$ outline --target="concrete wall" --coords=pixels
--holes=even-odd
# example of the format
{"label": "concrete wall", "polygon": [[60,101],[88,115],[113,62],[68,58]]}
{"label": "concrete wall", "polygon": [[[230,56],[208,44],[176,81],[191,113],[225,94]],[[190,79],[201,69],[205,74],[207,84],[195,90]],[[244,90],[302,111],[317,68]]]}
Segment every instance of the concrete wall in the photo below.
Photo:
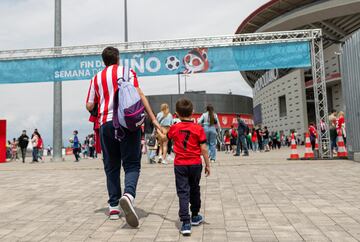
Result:
{"label": "concrete wall", "polygon": [[[270,131],[284,131],[287,135],[293,129],[297,130],[299,135],[307,131],[308,124],[304,79],[304,71],[299,69],[298,69],[279,79],[270,84],[258,92],[254,98],[254,106],[261,104],[262,106],[262,126],[267,126]],[[279,97],[285,95],[286,99],[287,115],[284,117],[280,117],[279,108]]]}
{"label": "concrete wall", "polygon": [[337,53],[340,53],[340,46],[336,44],[334,44],[324,50],[324,58],[325,70],[326,78],[330,78],[331,74],[340,73],[340,64],[339,55],[335,54]]}
{"label": "concrete wall", "polygon": [[338,111],[344,111],[344,104],[342,94],[342,88],[341,83],[340,83],[333,86],[332,87],[333,106],[333,110],[334,109]]}
{"label": "concrete wall", "polygon": [[207,104],[211,104],[215,107],[215,112],[224,113],[232,113],[253,114],[253,102],[251,97],[242,96],[240,95],[218,94],[194,93],[186,93],[188,94],[176,95],[178,94],[170,95],[160,95],[148,96],[149,101],[154,111],[157,112],[160,110],[160,105],[163,103],[167,103],[170,107],[171,112],[175,112],[175,107],[176,101],[180,98],[185,96],[193,102],[195,113],[201,113],[204,111]]}

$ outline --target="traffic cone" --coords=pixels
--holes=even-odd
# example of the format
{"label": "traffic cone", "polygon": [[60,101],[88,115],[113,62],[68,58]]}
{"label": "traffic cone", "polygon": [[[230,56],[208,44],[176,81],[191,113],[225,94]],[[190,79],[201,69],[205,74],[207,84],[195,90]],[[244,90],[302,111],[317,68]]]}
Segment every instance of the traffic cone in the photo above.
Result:
{"label": "traffic cone", "polygon": [[318,136],[316,136],[315,139],[315,153],[314,151],[316,158],[319,158],[319,149]]}
{"label": "traffic cone", "polygon": [[315,150],[318,151],[319,150],[318,137],[316,137],[315,140]]}
{"label": "traffic cone", "polygon": [[343,131],[339,130],[337,140],[337,144],[338,148],[337,157],[340,158],[347,158],[348,155],[347,152],[344,142],[342,134],[342,132]]}
{"label": "traffic cone", "polygon": [[313,159],[315,158],[314,155],[312,148],[312,146],[310,140],[309,133],[306,133],[305,148],[305,154],[303,158],[301,158],[305,160],[309,159]]}
{"label": "traffic cone", "polygon": [[289,160],[298,160],[300,159],[299,155],[297,151],[297,146],[295,140],[294,134],[292,134],[291,139],[291,154]]}

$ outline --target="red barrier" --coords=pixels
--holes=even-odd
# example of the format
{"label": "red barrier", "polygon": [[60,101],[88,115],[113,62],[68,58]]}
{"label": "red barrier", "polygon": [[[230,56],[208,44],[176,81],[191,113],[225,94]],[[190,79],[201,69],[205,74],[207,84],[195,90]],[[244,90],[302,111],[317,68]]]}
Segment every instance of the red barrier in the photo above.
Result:
{"label": "red barrier", "polygon": [[73,155],[73,149],[71,148],[66,148],[65,151],[65,155]]}
{"label": "red barrier", "polygon": [[0,120],[0,163],[5,162],[6,162],[6,120]]}

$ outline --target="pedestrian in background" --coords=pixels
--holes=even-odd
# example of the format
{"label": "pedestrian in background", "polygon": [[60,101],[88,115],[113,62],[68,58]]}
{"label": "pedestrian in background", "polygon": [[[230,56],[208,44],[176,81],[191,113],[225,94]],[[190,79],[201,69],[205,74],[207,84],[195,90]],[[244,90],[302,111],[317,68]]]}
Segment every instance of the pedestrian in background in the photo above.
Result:
{"label": "pedestrian in background", "polygon": [[261,127],[258,127],[256,130],[257,139],[258,141],[258,145],[259,151],[262,151],[264,148],[263,143],[263,139]]}
{"label": "pedestrian in background", "polygon": [[72,145],[73,153],[75,157],[75,162],[79,162],[80,155],[79,155],[81,151],[80,144],[79,140],[77,134],[78,136],[78,132],[76,129],[73,133]]}
{"label": "pedestrian in background", "polygon": [[15,160],[16,162],[17,158],[17,151],[18,145],[16,139],[17,138],[13,138],[13,141],[11,143],[11,160]]}
{"label": "pedestrian in background", "polygon": [[22,158],[22,162],[25,163],[26,153],[29,141],[29,137],[26,134],[26,130],[23,130],[21,135],[18,139],[19,146],[21,151]]}
{"label": "pedestrian in background", "polygon": [[329,116],[329,125],[331,145],[331,149],[334,154],[338,153],[337,152],[337,142],[336,144],[337,138],[337,132],[336,128],[337,118],[337,114],[336,110],[332,110],[331,114]]}
{"label": "pedestrian in background", "polygon": [[255,128],[253,128],[251,132],[252,134],[251,138],[252,146],[253,151],[256,152],[259,150],[258,139],[257,133]]}
{"label": "pedestrian in background", "polygon": [[311,122],[308,129],[309,131],[310,137],[310,141],[312,146],[312,150],[315,150],[315,147],[317,135],[317,131],[315,127],[315,124],[312,122]]}
{"label": "pedestrian in background", "polygon": [[38,149],[39,143],[39,139],[40,141],[41,136],[37,130],[36,128],[33,134],[31,140],[33,148],[32,153],[33,158],[32,163],[37,162],[38,162],[38,153],[39,147]]}
{"label": "pedestrian in background", "polygon": [[346,136],[345,119],[345,115],[343,111],[339,111],[337,118],[336,126],[337,134],[341,133],[339,132],[341,131],[344,141],[345,146],[346,144]]}
{"label": "pedestrian in background", "polygon": [[249,131],[249,128],[241,118],[241,114],[237,115],[238,125],[238,134],[237,145],[236,154],[233,156],[240,156],[240,146],[242,145],[243,150],[244,152],[243,156],[249,156],[248,148],[247,144],[247,140],[246,136]]}
{"label": "pedestrian in background", "polygon": [[235,153],[236,148],[237,136],[238,135],[237,132],[236,128],[234,128],[234,125],[231,125],[230,133],[231,135],[231,141],[230,139],[232,153]]}
{"label": "pedestrian in background", "polygon": [[225,149],[225,153],[230,153],[231,145],[231,135],[229,131],[230,130],[226,130],[224,134],[224,139]]}
{"label": "pedestrian in background", "polygon": [[144,135],[146,147],[147,161],[150,164],[156,163],[155,159],[156,155],[156,150],[154,150],[155,146],[157,146],[157,142],[156,137],[154,131],[154,126],[149,116],[149,115],[146,114],[144,122]]}
{"label": "pedestrian in background", "polygon": [[262,130],[263,141],[263,145],[265,152],[269,152],[270,150],[269,142],[270,142],[269,132],[267,126],[265,126],[263,132]]}
{"label": "pedestrian in background", "polygon": [[217,115],[214,111],[214,107],[210,104],[206,106],[206,112],[202,114],[198,121],[199,124],[204,128],[206,136],[209,153],[210,161],[212,162],[216,162],[216,154],[217,134],[217,130],[221,131],[220,123]]}
{"label": "pedestrian in background", "polygon": [[[160,110],[161,110],[157,115],[157,120],[161,127],[162,131],[162,133],[166,135],[168,132],[172,123],[172,116],[170,112],[168,104],[164,103],[162,105],[161,103]],[[168,163],[166,157],[167,157],[168,147],[168,140],[160,140],[160,152],[159,163],[166,164]]]}

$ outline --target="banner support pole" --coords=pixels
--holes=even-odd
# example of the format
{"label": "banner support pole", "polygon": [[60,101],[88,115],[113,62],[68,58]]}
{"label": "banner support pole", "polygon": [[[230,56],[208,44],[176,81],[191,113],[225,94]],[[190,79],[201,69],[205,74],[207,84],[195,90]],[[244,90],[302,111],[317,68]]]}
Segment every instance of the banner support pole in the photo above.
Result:
{"label": "banner support pole", "polygon": [[[62,161],[62,145],[63,147],[62,140],[62,81],[55,81],[53,87],[53,92],[54,90],[53,96],[53,137],[53,161]],[[61,38],[62,40],[61,33],[61,0],[55,0],[55,15],[54,34],[54,38],[55,54],[61,54],[61,50],[55,47],[61,47]]]}

